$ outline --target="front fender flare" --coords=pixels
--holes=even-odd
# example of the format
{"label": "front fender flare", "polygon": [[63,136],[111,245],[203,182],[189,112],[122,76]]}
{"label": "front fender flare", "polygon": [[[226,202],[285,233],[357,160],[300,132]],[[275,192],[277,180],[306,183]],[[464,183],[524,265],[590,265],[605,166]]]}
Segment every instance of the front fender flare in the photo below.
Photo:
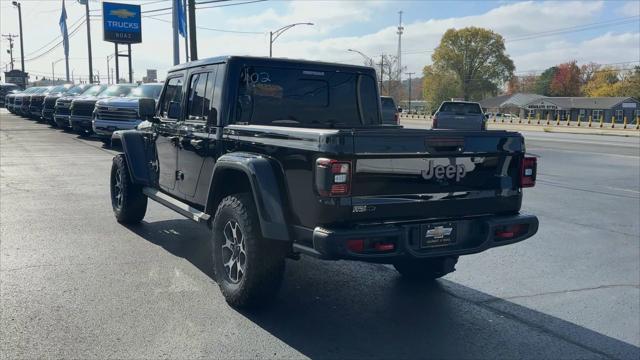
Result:
{"label": "front fender flare", "polygon": [[149,146],[148,142],[143,133],[135,130],[116,131],[112,136],[112,141],[118,139],[122,147],[123,152],[126,158],[132,182],[138,184],[145,186],[153,186],[155,182],[155,178],[150,164],[156,159],[153,152],[153,147]]}
{"label": "front fender flare", "polygon": [[[215,163],[211,182],[210,193],[214,192],[222,186],[222,175],[225,170],[232,170],[239,171],[245,174],[250,184],[260,223],[260,227],[263,237],[271,239],[289,241],[290,237],[283,205],[284,198],[281,192],[276,174],[276,167],[273,159],[257,154],[237,152],[223,155]],[[207,208],[214,213],[216,209],[211,209],[208,203]],[[209,196],[210,201],[215,197]]]}

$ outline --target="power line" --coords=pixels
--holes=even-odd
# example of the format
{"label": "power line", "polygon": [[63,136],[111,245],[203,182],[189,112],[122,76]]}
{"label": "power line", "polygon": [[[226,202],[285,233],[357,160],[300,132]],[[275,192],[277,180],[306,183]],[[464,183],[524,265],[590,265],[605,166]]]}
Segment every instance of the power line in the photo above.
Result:
{"label": "power line", "polygon": [[[34,54],[51,44],[55,42],[55,41],[59,41],[62,37],[62,35],[58,35],[57,37],[48,42],[37,49],[33,51],[32,51],[26,55],[25,54],[26,57],[30,56]],[[77,24],[79,21],[83,21],[83,17],[79,18],[75,21],[68,27],[72,28],[77,25]]]}
{"label": "power line", "polygon": [[[35,60],[40,58],[48,54],[62,44],[64,40],[60,40],[60,41],[50,48],[44,52],[31,58],[27,59],[25,59],[25,62],[27,62]],[[81,28],[81,27],[85,22],[84,18],[79,24],[77,24],[76,28],[71,30],[68,34],[69,39],[78,32]]]}
{"label": "power line", "polygon": [[[218,29],[205,27],[201,26],[197,26],[198,29],[207,30],[211,31],[228,33],[247,34],[264,34],[267,32],[260,32],[240,31],[232,30]],[[171,21],[169,20],[159,18],[152,16],[146,16],[147,18],[167,23],[171,23]]]}

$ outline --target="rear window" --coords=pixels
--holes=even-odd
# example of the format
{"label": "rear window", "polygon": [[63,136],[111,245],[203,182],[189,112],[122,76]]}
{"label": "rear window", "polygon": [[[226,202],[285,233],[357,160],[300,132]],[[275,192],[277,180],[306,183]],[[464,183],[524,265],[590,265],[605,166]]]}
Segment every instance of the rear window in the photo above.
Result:
{"label": "rear window", "polygon": [[395,104],[392,98],[381,98],[381,104],[383,108],[386,107],[394,108],[395,110]]}
{"label": "rear window", "polygon": [[453,113],[458,114],[482,114],[481,108],[479,104],[472,103],[452,102],[444,102],[441,106],[439,112]]}
{"label": "rear window", "polygon": [[376,80],[367,75],[342,72],[252,66],[248,66],[243,69],[241,74],[234,122],[263,125],[324,127],[352,127],[372,125],[380,123],[377,105]]}

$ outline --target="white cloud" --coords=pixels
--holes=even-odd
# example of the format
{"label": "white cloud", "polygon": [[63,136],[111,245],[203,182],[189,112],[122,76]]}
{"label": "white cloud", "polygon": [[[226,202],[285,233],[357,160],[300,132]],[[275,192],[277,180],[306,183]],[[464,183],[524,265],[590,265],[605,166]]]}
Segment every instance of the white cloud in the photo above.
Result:
{"label": "white cloud", "polygon": [[[265,30],[295,22],[315,22],[316,26],[302,26],[288,32],[274,44],[274,56],[362,64],[362,57],[346,50],[353,47],[377,59],[381,53],[396,54],[397,38],[395,26],[382,27],[370,33],[348,36],[338,36],[334,34],[352,30],[354,24],[371,24],[371,19],[382,11],[394,17],[397,5],[387,2],[343,1],[298,1],[285,4],[284,10],[268,6],[242,18],[230,18],[222,8],[198,12],[198,25],[213,28],[244,30]],[[530,2],[508,3],[478,15],[452,18],[415,21],[405,24],[403,39],[403,63],[409,71],[421,73],[423,66],[430,63],[431,51],[437,46],[442,35],[447,29],[474,26],[489,28],[501,34],[508,40],[534,33],[596,22],[600,20],[603,13],[603,1]],[[515,62],[517,71],[540,69],[562,62],[568,61],[612,63],[640,59],[639,31],[606,33],[585,41],[570,41],[567,34],[536,38],[531,40],[507,42],[507,52]],[[171,65],[171,32],[169,24],[144,17],[143,22],[144,43],[133,46],[133,64],[138,79],[147,68],[157,68],[161,77]],[[268,33],[244,35],[198,30],[198,50],[201,58],[228,54],[268,56]],[[53,13],[31,15],[25,19],[25,38],[29,40],[28,53],[59,34],[57,26],[58,13]],[[103,76],[106,72],[106,56],[113,52],[113,45],[101,40],[100,21],[92,21],[92,32],[94,44],[94,66]],[[72,39],[71,47],[72,67],[79,73],[86,74],[86,37],[84,28]],[[17,24],[14,11],[3,3],[0,18],[1,33],[16,32]],[[28,64],[30,68],[46,74],[50,72],[52,61],[62,57],[62,51],[58,49],[50,55]],[[82,16],[82,7],[70,1],[67,7],[70,21]],[[33,2],[23,2],[23,12],[46,6]],[[3,63],[8,60],[2,43],[3,47],[0,59]],[[57,63],[55,73],[62,73],[63,63]],[[43,27],[48,31],[37,31]]]}
{"label": "white cloud", "polygon": [[627,2],[622,6],[617,9],[617,13],[620,15],[625,16],[639,16],[640,14],[640,1],[635,0],[633,1],[629,1]]}
{"label": "white cloud", "polygon": [[315,24],[313,30],[296,29],[295,36],[309,36],[310,33],[321,34],[325,34],[339,27],[356,23],[363,23],[369,21],[374,11],[381,9],[385,2],[379,1],[335,0],[331,1],[292,1],[287,4],[286,12],[279,13],[271,7],[259,14],[251,16],[237,18],[229,20],[229,24],[237,27],[250,25],[255,28],[276,28],[293,23],[304,22],[310,22]]}

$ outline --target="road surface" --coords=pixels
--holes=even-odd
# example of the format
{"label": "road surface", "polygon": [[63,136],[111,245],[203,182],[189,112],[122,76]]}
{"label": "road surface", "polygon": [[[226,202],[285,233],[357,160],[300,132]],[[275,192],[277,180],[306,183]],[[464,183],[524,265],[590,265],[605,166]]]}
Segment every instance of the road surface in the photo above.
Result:
{"label": "road surface", "polygon": [[244,313],[228,308],[211,276],[208,246],[209,231],[152,202],[141,226],[125,227],[116,222],[111,211],[108,186],[112,152],[98,143],[8,114],[3,108],[0,112],[0,359],[49,357],[84,358],[404,358],[610,358],[639,359],[640,345],[640,145],[636,139],[537,133],[526,134],[528,151],[540,157],[539,178],[536,188],[525,190],[523,210],[540,216],[540,234],[521,243],[461,258],[456,271],[430,287],[403,282],[391,267],[350,262],[324,262],[304,257],[299,261],[288,261],[284,285],[274,307],[260,313]]}

